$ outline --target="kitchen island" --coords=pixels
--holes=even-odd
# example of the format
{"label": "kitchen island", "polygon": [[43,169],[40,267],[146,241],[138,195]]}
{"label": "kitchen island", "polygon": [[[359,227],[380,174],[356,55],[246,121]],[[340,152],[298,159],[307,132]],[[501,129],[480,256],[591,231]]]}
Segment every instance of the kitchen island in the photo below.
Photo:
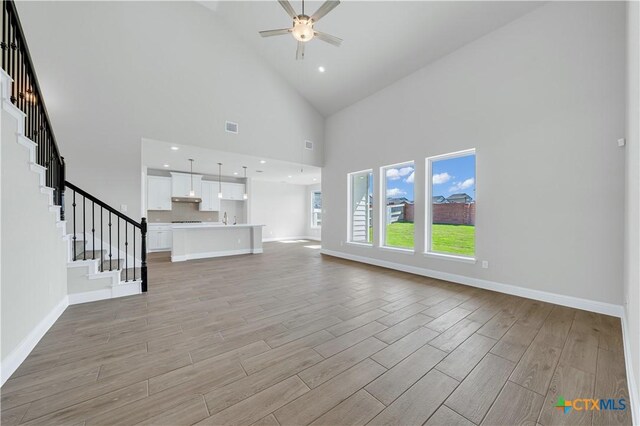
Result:
{"label": "kitchen island", "polygon": [[245,254],[255,254],[262,253],[262,229],[263,225],[247,224],[227,225],[214,223],[186,223],[184,224],[175,224],[171,226],[173,236],[172,237],[171,258],[172,262],[176,262],[188,260]]}

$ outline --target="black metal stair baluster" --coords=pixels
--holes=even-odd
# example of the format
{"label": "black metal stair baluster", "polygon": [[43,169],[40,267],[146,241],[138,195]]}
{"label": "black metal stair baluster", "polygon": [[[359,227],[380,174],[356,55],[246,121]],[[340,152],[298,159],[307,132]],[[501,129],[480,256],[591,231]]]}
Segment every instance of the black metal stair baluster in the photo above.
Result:
{"label": "black metal stair baluster", "polygon": [[25,104],[24,81],[25,74],[24,69],[24,56],[22,46],[22,41],[19,37],[18,41],[19,65],[19,79],[18,77],[19,85],[19,102],[21,111],[25,112]]}
{"label": "black metal stair baluster", "polygon": [[29,95],[29,112],[28,116],[29,128],[29,137],[32,138],[33,136],[33,120],[35,105],[35,99],[33,93],[33,83],[31,75],[31,69],[29,68],[28,78],[29,82],[28,87],[29,87],[28,91]]}
{"label": "black metal stair baluster", "polygon": [[2,63],[2,68],[5,69],[6,67],[6,53],[5,55],[6,47],[6,39],[5,34],[7,22],[6,24],[6,16],[7,12],[6,7],[5,0],[2,0],[2,33],[0,36],[1,40],[0,41],[0,46],[2,57],[1,59]]}
{"label": "black metal stair baluster", "polygon": [[18,37],[16,37],[17,53],[17,67],[16,74],[14,82],[17,87],[17,96],[16,105],[22,112],[22,91],[21,93],[22,85],[22,80],[21,82],[22,74],[22,58],[19,41]]}
{"label": "black metal stair baluster", "polygon": [[77,246],[76,242],[77,238],[76,233],[76,192],[77,191],[73,190],[73,202],[72,204],[73,214],[73,260],[75,261],[77,256],[76,249],[77,251]]}
{"label": "black metal stair baluster", "polygon": [[25,80],[24,84],[25,88],[25,112],[26,116],[25,125],[25,135],[29,138],[31,128],[30,123],[31,113],[30,115],[31,109],[31,104],[29,96],[30,72],[28,66],[25,60]]}
{"label": "black metal stair baluster", "polygon": [[26,103],[27,99],[26,94],[26,63],[23,48],[24,41],[21,38],[20,42],[21,72],[21,94],[20,94],[22,106],[22,111],[26,113],[27,112]]}
{"label": "black metal stair baluster", "polygon": [[83,254],[83,260],[86,260],[86,213],[85,215],[86,209],[86,198],[87,197],[83,196],[83,241],[84,241],[83,245],[84,249]]}
{"label": "black metal stair baluster", "polygon": [[112,231],[112,223],[111,216],[112,214],[110,210],[109,212],[109,220],[108,224],[109,228],[109,271],[113,270],[112,269],[112,250],[111,243],[112,239],[111,238],[112,234],[111,229]]}
{"label": "black metal stair baluster", "polygon": [[127,222],[125,222],[125,271],[125,282],[128,281],[128,234],[127,232],[128,226]]}
{"label": "black metal stair baluster", "polygon": [[[12,37],[11,39],[11,34],[12,24],[11,15],[8,15],[7,20],[7,30],[6,49],[7,61],[7,65],[5,69],[10,76],[11,74],[12,64],[11,43]],[[8,3],[7,6],[8,8]],[[7,12],[8,14],[8,9]]]}
{"label": "black metal stair baluster", "polygon": [[142,279],[141,286],[141,292],[147,292],[147,270],[146,255],[147,257],[146,248],[147,224],[146,218],[143,217],[141,220],[141,281]]}
{"label": "black metal stair baluster", "polygon": [[120,248],[120,217],[118,217],[117,222],[117,269],[120,270],[120,253],[121,255]]}
{"label": "black metal stair baluster", "polygon": [[[16,39],[16,33],[17,27],[14,25],[12,25],[12,30],[13,28],[11,41],[12,57],[12,78],[16,79],[17,63],[16,65],[17,59],[17,47],[15,37]],[[17,103],[17,86],[14,80],[14,84],[12,86],[12,91],[11,102],[15,104]]]}
{"label": "black metal stair baluster", "polygon": [[[14,32],[15,34],[15,28],[12,21],[13,21],[12,16],[9,16],[9,26],[8,30],[9,34],[8,43],[8,66],[7,71],[9,75],[13,78],[15,74],[14,66],[15,60],[15,50],[13,42]],[[13,97],[14,89],[13,83],[11,89],[10,101],[14,103],[14,95]]]}
{"label": "black metal stair baluster", "polygon": [[91,214],[92,220],[92,259],[96,260],[95,259],[95,202],[92,201],[92,210]]}
{"label": "black metal stair baluster", "polygon": [[133,246],[133,281],[137,280],[136,279],[136,246],[135,241],[136,241],[135,237],[135,233],[136,227],[134,226],[132,226],[132,230],[133,230],[132,234]]}
{"label": "black metal stair baluster", "polygon": [[19,89],[19,107],[23,113],[25,109],[24,106],[25,97],[24,90],[24,58],[22,46],[22,41],[19,37],[18,39],[19,69],[18,81]]}
{"label": "black metal stair baluster", "polygon": [[100,257],[100,271],[103,272],[104,270],[104,262],[105,260],[103,254],[104,256],[103,245],[104,240],[103,233],[103,208],[101,205],[100,210],[100,240],[101,244]]}

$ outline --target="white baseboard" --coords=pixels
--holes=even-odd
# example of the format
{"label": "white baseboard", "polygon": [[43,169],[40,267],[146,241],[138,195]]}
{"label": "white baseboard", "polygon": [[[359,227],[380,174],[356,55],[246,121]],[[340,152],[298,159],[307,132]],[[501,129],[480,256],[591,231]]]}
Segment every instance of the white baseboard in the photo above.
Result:
{"label": "white baseboard", "polygon": [[322,254],[396,270],[443,280],[512,295],[594,312],[622,318],[623,314],[623,307],[618,305],[537,290],[475,278],[407,265],[330,250],[321,249]]}
{"label": "white baseboard", "polygon": [[69,300],[67,295],[49,312],[49,314],[39,322],[23,340],[1,363],[1,385],[3,385],[6,381],[17,369],[27,357],[33,349],[69,305]]}
{"label": "white baseboard", "polygon": [[278,241],[297,240],[304,240],[319,241],[321,240],[317,237],[305,236],[294,236],[290,237],[282,237],[264,238],[263,237],[262,242],[274,242]]}
{"label": "white baseboard", "polygon": [[182,255],[171,255],[171,262],[177,262],[191,260],[210,258],[230,256],[246,254],[258,254],[263,252],[263,248],[256,248],[254,249],[242,249],[234,250],[220,251],[197,253]]}
{"label": "white baseboard", "polygon": [[68,297],[69,299],[69,305],[87,303],[102,300],[141,294],[141,281],[139,280],[129,282],[117,284],[111,287],[97,290],[79,293],[70,293]]}
{"label": "white baseboard", "polygon": [[622,324],[622,329],[624,352],[626,372],[629,395],[629,403],[632,416],[632,424],[636,425],[640,423],[640,403],[637,385],[635,379],[632,360],[633,360],[633,356],[630,345],[629,338],[629,333],[627,317],[628,317],[626,310],[621,320]]}
{"label": "white baseboard", "polygon": [[69,305],[73,305],[91,302],[100,300],[111,299],[111,291],[108,287],[103,289],[97,290],[79,293],[70,293],[68,297],[69,297]]}

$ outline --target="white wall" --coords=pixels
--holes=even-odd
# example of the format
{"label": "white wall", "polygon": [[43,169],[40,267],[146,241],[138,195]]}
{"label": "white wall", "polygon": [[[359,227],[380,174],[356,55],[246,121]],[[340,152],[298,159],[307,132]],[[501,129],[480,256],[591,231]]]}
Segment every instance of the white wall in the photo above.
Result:
{"label": "white wall", "polygon": [[321,191],[321,184],[316,184],[314,185],[308,185],[306,188],[306,231],[304,235],[310,237],[320,240],[321,238],[321,228],[311,228],[311,204],[312,200],[311,196],[312,192],[317,191]]}
{"label": "white wall", "polygon": [[[622,305],[623,255],[624,151],[615,142],[625,133],[625,3],[546,3],[545,5],[340,112],[328,118],[325,133],[325,163],[322,186],[325,213],[322,234],[323,249],[420,268],[617,305]],[[477,149],[477,258],[490,261],[490,269],[482,269],[480,265],[424,257],[424,201],[425,157],[469,148]],[[377,186],[380,166],[411,160],[416,160],[416,254],[404,254],[344,244],[347,233],[347,173],[373,167]]]}
{"label": "white wall", "polygon": [[17,121],[3,109],[0,124],[2,141],[0,150],[1,164],[1,272],[0,284],[2,384],[19,365],[44,333],[66,306],[67,286],[67,245],[62,239],[62,233],[56,226],[55,214],[49,211],[48,196],[40,192],[39,176],[30,170],[28,149],[17,143]]}
{"label": "white wall", "polygon": [[[635,385],[635,391],[640,390],[640,204],[639,200],[640,194],[640,107],[639,103],[640,91],[640,2],[628,2],[627,33],[627,98],[626,193],[625,264],[625,278],[624,295],[626,303],[626,316],[627,336],[630,347],[631,360],[626,360],[632,367],[634,376],[632,380]],[[640,401],[636,399],[635,421],[640,422],[638,405]]]}
{"label": "white wall", "polygon": [[[141,141],[142,137],[296,162],[322,165],[323,117],[252,50],[238,39],[212,11],[194,2],[20,2],[17,6],[60,148],[67,161],[67,176],[69,180],[113,205],[128,204],[128,214],[138,220],[141,209]],[[239,135],[232,135],[224,132],[225,119],[239,122]],[[304,139],[314,140],[319,148],[311,152],[303,150]]]}
{"label": "white wall", "polygon": [[305,208],[307,186],[284,183],[251,180],[249,194],[249,223],[266,225],[262,230],[263,241],[307,236],[305,232],[307,227]]}

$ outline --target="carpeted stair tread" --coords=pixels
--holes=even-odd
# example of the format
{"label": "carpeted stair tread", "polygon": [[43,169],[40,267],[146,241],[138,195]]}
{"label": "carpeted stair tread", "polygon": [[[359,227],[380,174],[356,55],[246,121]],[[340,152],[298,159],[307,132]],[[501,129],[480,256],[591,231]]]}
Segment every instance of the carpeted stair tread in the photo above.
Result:
{"label": "carpeted stair tread", "polygon": [[[134,275],[134,268],[128,268],[127,270],[123,269],[121,272],[121,278],[120,280],[124,282],[128,277],[128,281],[133,281]],[[135,277],[136,281],[141,279],[141,269],[139,268],[135,268]]]}
{"label": "carpeted stair tread", "polygon": [[[80,251],[76,251],[76,255],[75,260],[87,260],[94,259],[94,254],[93,250],[90,249],[86,251],[86,259],[85,256],[85,252]],[[108,253],[106,250],[96,250],[95,253],[95,259],[99,260],[104,258],[107,257]]]}

